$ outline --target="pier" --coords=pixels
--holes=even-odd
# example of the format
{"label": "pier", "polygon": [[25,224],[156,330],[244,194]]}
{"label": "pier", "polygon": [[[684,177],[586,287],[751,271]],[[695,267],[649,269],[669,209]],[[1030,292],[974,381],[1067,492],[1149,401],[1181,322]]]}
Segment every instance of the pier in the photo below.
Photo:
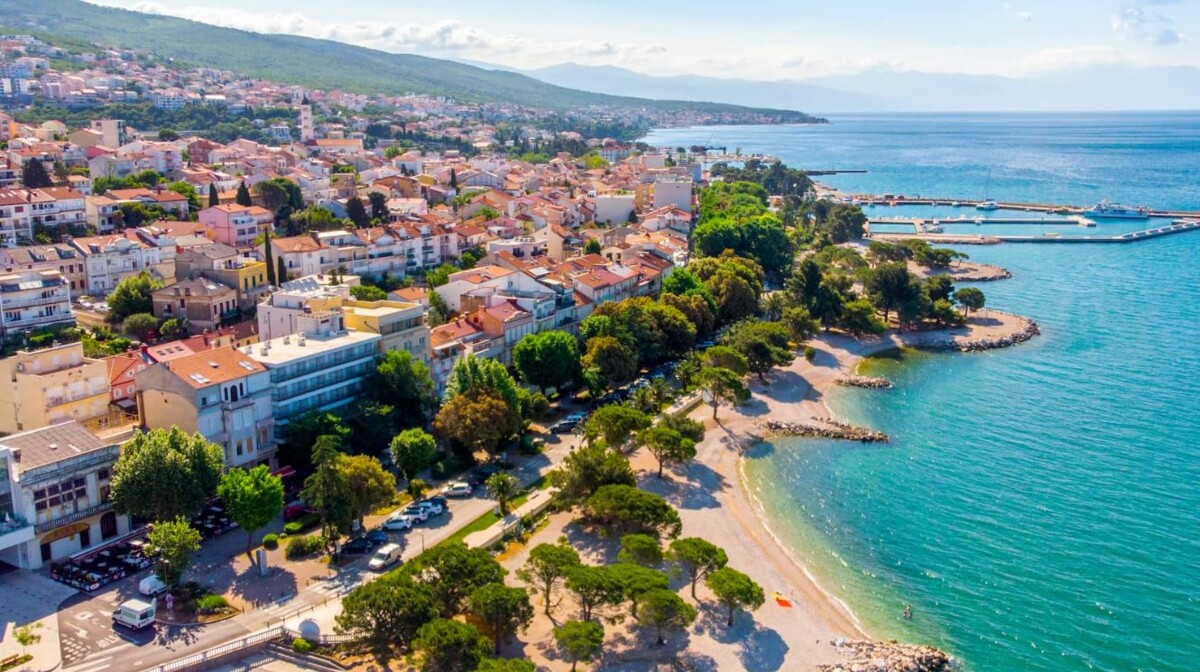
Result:
{"label": "pier", "polygon": [[1200,220],[1176,220],[1172,224],[1138,231],[1109,235],[1094,235],[1062,236],[1050,233],[1039,236],[1027,235],[984,235],[932,233],[918,229],[913,234],[897,233],[871,233],[868,225],[866,238],[887,241],[918,239],[930,242],[940,242],[946,244],[995,244],[1007,242],[1016,243],[1129,243],[1152,239],[1186,232],[1200,230]]}

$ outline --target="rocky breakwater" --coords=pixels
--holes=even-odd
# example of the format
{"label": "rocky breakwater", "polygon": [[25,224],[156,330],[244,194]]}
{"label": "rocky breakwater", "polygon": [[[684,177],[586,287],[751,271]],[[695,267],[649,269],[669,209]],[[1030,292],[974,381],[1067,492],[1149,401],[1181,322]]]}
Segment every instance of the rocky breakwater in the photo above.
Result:
{"label": "rocky breakwater", "polygon": [[947,672],[958,669],[953,657],[944,652],[932,647],[921,645],[911,645],[889,642],[849,641],[839,640],[832,645],[847,659],[845,661],[817,666],[821,672]]}
{"label": "rocky breakwater", "polygon": [[956,272],[951,274],[954,281],[967,282],[984,282],[995,281],[1012,278],[1012,274],[1009,270],[995,265],[976,263],[963,264],[960,272]]}
{"label": "rocky breakwater", "polygon": [[928,351],[949,351],[974,352],[1011,347],[1030,340],[1041,333],[1036,322],[1026,317],[994,310],[989,311],[994,314],[1001,314],[1016,322],[1015,327],[1005,333],[992,336],[973,338],[966,336],[957,336],[943,332],[935,334],[922,334],[914,339],[906,339],[906,345]]}
{"label": "rocky breakwater", "polygon": [[819,418],[820,424],[771,420],[767,420],[764,424],[766,430],[777,435],[835,439],[858,441],[865,443],[885,443],[890,441],[889,435],[866,428],[856,426],[830,419]]}
{"label": "rocky breakwater", "polygon": [[869,389],[889,389],[893,387],[892,382],[885,378],[856,375],[845,375],[834,378],[834,383],[841,386],[850,387],[855,387]]}

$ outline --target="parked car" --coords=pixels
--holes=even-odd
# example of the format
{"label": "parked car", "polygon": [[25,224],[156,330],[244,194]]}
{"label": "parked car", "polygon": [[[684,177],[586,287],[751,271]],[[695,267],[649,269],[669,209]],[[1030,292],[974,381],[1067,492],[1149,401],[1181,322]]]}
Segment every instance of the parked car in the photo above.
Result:
{"label": "parked car", "polygon": [[375,529],[366,533],[365,538],[371,543],[377,545],[382,544],[386,544],[389,542],[389,538],[386,532],[382,529]]}
{"label": "parked car", "polygon": [[469,497],[472,493],[473,489],[470,483],[460,481],[456,481],[448,484],[442,491],[443,496],[448,497]]}
{"label": "parked car", "polygon": [[439,514],[449,511],[449,504],[445,497],[441,496],[434,496],[423,500],[440,508]]}
{"label": "parked car", "polygon": [[416,501],[409,505],[409,508],[418,507],[429,511],[431,516],[437,516],[444,513],[446,509],[445,503],[436,502],[430,499],[423,499],[425,500]]}
{"label": "parked car", "polygon": [[140,580],[138,586],[138,590],[140,594],[151,597],[156,596],[166,591],[168,587],[166,583],[161,580],[156,574],[152,574]]}
{"label": "parked car", "polygon": [[417,522],[426,522],[432,513],[431,509],[413,505],[410,505],[401,511],[401,514],[412,518]]}
{"label": "parked car", "polygon": [[566,421],[570,421],[578,423],[586,421],[589,417],[587,413],[581,412],[576,412],[566,416],[564,419]]}
{"label": "parked car", "polygon": [[343,544],[340,550],[345,553],[354,554],[363,554],[371,550],[374,544],[364,536],[360,536],[352,539]]}
{"label": "parked car", "polygon": [[283,511],[283,517],[286,522],[290,522],[305,517],[305,516],[318,513],[315,509],[302,503],[294,503],[285,507]]}
{"label": "parked car", "polygon": [[552,433],[557,434],[566,434],[571,432],[578,426],[579,422],[568,420],[562,420],[555,424],[550,428]]}
{"label": "parked car", "polygon": [[369,562],[368,567],[372,570],[377,571],[381,571],[400,561],[402,553],[402,549],[400,545],[393,543],[389,543],[379,548]]}
{"label": "parked car", "polygon": [[396,513],[386,519],[381,525],[382,528],[389,531],[405,531],[411,529],[416,522],[414,518],[400,513]]}

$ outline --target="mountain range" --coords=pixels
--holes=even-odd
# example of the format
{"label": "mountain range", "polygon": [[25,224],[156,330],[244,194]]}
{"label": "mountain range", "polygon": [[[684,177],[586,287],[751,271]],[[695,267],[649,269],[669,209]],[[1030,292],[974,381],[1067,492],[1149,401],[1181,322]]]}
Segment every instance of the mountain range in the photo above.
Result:
{"label": "mountain range", "polygon": [[12,31],[31,32],[53,41],[56,36],[82,43],[134,49],[173,60],[180,65],[212,67],[266,80],[330,90],[343,90],[357,93],[396,95],[411,93],[441,95],[468,102],[500,101],[553,109],[595,106],[730,113],[762,112],[783,121],[807,121],[802,113],[777,110],[752,110],[743,106],[699,101],[654,100],[584,91],[549,84],[512,71],[482,68],[452,61],[407,54],[395,54],[332,41],[290,35],[253,33],[179,18],[94,5],[77,0],[0,0],[0,26]]}
{"label": "mountain range", "polygon": [[796,80],[763,81],[695,76],[653,76],[611,66],[594,66],[566,63],[524,72],[547,83],[614,95],[664,97],[805,110],[817,114],[843,112],[1092,111],[1200,109],[1200,67],[1143,67],[1115,64],[1062,69],[1025,77],[892,71],[868,71],[856,74]]}

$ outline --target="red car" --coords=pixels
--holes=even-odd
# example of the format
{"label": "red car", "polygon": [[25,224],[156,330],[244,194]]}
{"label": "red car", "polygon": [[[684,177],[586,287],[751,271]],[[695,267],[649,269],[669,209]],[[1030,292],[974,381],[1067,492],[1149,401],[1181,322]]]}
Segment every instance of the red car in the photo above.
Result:
{"label": "red car", "polygon": [[311,514],[317,513],[316,510],[303,504],[293,504],[285,507],[283,511],[283,517],[286,522],[290,522]]}

